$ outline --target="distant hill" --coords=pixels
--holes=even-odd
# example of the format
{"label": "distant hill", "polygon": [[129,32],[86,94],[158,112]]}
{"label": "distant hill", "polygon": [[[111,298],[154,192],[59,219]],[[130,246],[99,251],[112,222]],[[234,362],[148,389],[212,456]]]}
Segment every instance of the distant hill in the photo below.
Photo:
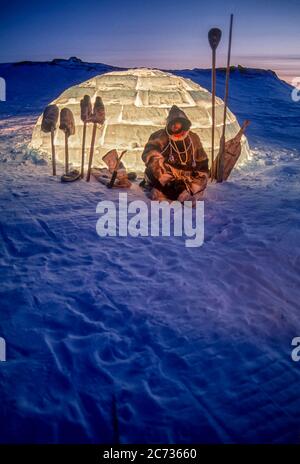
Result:
{"label": "distant hill", "polygon": [[[280,80],[272,70],[255,69],[239,66],[231,68],[229,108],[236,114],[240,121],[250,119],[252,123],[248,131],[249,139],[252,144],[260,144],[261,140],[270,144],[290,149],[300,150],[300,136],[298,128],[300,117],[300,103],[293,102],[291,98],[292,87],[284,81]],[[7,102],[0,102],[0,117],[8,117],[13,115],[40,114],[45,106],[67,88],[97,75],[112,71],[126,69],[112,66],[101,63],[87,63],[75,57],[68,59],[57,59],[47,62],[36,62],[26,61],[10,64],[0,64],[0,77],[6,78],[7,90]],[[209,69],[168,70],[180,76],[187,77],[193,80],[209,90],[211,83],[211,73]],[[220,68],[217,72],[217,93],[222,99],[224,95],[225,69]]]}

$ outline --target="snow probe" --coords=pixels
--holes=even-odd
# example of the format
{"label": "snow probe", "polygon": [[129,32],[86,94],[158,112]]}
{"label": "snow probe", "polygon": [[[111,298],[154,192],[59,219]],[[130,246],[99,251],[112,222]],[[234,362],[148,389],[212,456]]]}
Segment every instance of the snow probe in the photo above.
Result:
{"label": "snow probe", "polygon": [[231,13],[230,19],[229,38],[228,49],[227,60],[226,75],[225,88],[224,107],[223,122],[222,135],[220,141],[219,156],[216,175],[217,182],[221,182],[225,179],[223,178],[224,174],[224,168],[225,146],[225,135],[226,125],[227,111],[228,101],[229,89],[230,67],[231,50],[232,38],[233,16]]}
{"label": "snow probe", "polygon": [[58,105],[50,105],[45,108],[43,115],[41,126],[41,130],[46,133],[51,133],[51,141],[52,163],[52,168],[53,176],[57,175],[56,174],[56,157],[55,152],[54,135],[56,128],[59,116],[59,110],[57,106]]}
{"label": "snow probe", "polygon": [[97,124],[102,125],[104,124],[105,118],[105,110],[104,105],[102,99],[98,96],[96,99],[93,110],[93,113],[90,120],[93,122],[93,128],[91,144],[89,158],[88,168],[87,172],[86,181],[89,182],[90,180],[91,171],[93,159],[94,151],[95,140],[96,136]]}
{"label": "snow probe", "polygon": [[83,123],[83,130],[82,147],[81,168],[81,178],[85,177],[84,176],[84,170],[85,152],[86,132],[87,124],[90,120],[92,116],[92,106],[91,99],[89,95],[84,95],[84,98],[80,100],[81,115],[81,119]]}
{"label": "snow probe", "polygon": [[65,174],[69,175],[68,174],[69,170],[69,156],[68,143],[68,139],[70,136],[75,134],[75,124],[74,117],[72,111],[68,108],[64,108],[61,110],[60,117],[60,124],[59,128],[65,133]]}
{"label": "snow probe", "polygon": [[128,151],[126,150],[125,149],[117,159],[115,167],[113,171],[111,179],[108,185],[106,186],[109,188],[113,188],[115,181],[117,177],[118,171],[122,158],[125,154]]}
{"label": "snow probe", "polygon": [[211,83],[212,91],[212,125],[211,148],[211,181],[213,181],[215,168],[214,164],[214,151],[215,129],[215,106],[216,84],[216,50],[219,44],[222,35],[222,31],[218,28],[211,28],[208,33],[208,38],[210,46],[212,50],[212,85]]}

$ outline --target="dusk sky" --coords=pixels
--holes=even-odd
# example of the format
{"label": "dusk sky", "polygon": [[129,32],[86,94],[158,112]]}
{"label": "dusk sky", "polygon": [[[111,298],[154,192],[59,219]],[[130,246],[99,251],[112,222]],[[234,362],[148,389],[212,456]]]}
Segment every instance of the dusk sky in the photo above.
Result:
{"label": "dusk sky", "polygon": [[232,64],[274,69],[282,79],[290,80],[300,74],[300,0],[265,0],[255,1],[243,0],[235,1],[216,0],[204,1],[198,0],[172,1],[154,0],[150,1],[116,0],[88,0],[84,1],[74,0],[44,2],[40,0],[23,1],[17,0],[1,5],[0,62],[12,62],[24,60],[42,61],[59,57],[64,59],[75,55],[83,60],[127,67],[144,66],[172,69],[210,67],[210,52],[207,40],[207,33],[210,27],[217,26],[223,30],[223,39],[219,48],[218,65],[225,66],[228,37],[229,16],[231,12],[235,14],[233,39]]}

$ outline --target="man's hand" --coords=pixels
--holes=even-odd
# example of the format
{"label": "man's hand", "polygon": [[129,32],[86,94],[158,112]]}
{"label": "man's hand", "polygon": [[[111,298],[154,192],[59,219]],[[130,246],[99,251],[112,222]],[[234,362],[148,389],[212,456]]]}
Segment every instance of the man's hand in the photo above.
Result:
{"label": "man's hand", "polygon": [[148,165],[152,171],[152,172],[155,177],[161,184],[161,185],[165,185],[172,177],[171,175],[167,173],[166,168],[164,161],[164,157],[159,153],[155,152],[152,156],[148,163]]}
{"label": "man's hand", "polygon": [[155,150],[152,150],[147,153],[147,155],[145,161],[146,166],[151,166],[152,161],[154,161],[156,159],[162,159],[163,161],[163,157],[160,152],[159,152]]}

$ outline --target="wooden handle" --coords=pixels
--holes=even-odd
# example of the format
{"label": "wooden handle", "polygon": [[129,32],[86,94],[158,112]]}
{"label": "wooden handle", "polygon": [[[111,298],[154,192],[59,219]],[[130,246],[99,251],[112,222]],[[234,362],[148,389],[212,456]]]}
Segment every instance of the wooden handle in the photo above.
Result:
{"label": "wooden handle", "polygon": [[121,154],[117,160],[117,161],[116,165],[115,170],[118,170],[119,166],[123,156],[124,156],[127,151],[128,150],[124,150]]}
{"label": "wooden handle", "polygon": [[68,141],[68,136],[66,131],[65,133],[65,173],[68,174],[69,166],[69,158]]}
{"label": "wooden handle", "polygon": [[94,123],[93,128],[91,144],[90,151],[88,167],[87,175],[86,180],[88,183],[90,180],[91,170],[93,159],[94,151],[95,139],[96,137],[97,123]]}
{"label": "wooden handle", "polygon": [[230,65],[231,53],[232,40],[233,18],[233,13],[230,17],[229,38],[227,58],[226,74],[225,89],[224,107],[223,120],[223,124],[222,135],[221,139],[223,139],[223,146],[219,153],[219,161],[217,169],[217,182],[222,182],[224,174],[224,156],[225,138],[225,134],[227,114],[228,101],[229,91]]}
{"label": "wooden handle", "polygon": [[52,127],[51,134],[51,141],[52,159],[52,168],[53,176],[56,176],[56,155],[55,151],[54,136],[54,130]]}
{"label": "wooden handle", "polygon": [[246,120],[242,125],[239,131],[235,137],[235,139],[240,139],[245,132],[247,127],[250,125],[250,121],[248,120]]}
{"label": "wooden handle", "polygon": [[117,177],[117,170],[114,170],[110,181],[108,185],[106,186],[109,188],[113,188],[113,186]]}
{"label": "wooden handle", "polygon": [[107,187],[110,188],[112,188],[114,184],[117,177],[117,172],[120,165],[121,160],[123,156],[124,156],[127,151],[128,150],[124,150],[118,158],[116,164],[115,168],[112,175],[111,179]]}
{"label": "wooden handle", "polygon": [[211,146],[211,181],[212,181],[215,175],[215,168],[214,153],[215,131],[215,105],[216,83],[216,52],[214,48],[212,51],[212,85],[211,83],[212,91],[212,125]]}
{"label": "wooden handle", "polygon": [[83,127],[83,131],[82,148],[81,166],[81,178],[85,177],[84,176],[84,168],[85,154],[85,150],[86,132],[86,128],[87,124],[88,123],[84,122]]}

